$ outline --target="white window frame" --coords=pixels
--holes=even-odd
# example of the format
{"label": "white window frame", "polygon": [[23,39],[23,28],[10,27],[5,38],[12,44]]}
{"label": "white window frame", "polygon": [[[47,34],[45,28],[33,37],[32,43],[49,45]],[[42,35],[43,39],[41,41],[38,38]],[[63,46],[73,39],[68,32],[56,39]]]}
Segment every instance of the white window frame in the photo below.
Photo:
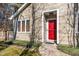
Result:
{"label": "white window frame", "polygon": [[[17,33],[31,33],[30,29],[29,31],[26,31],[26,26],[27,20],[30,20],[28,19],[24,19],[22,20],[17,20],[20,21],[20,26],[21,24],[20,29],[20,31],[18,31],[18,27],[17,28]],[[25,31],[22,31],[22,21],[25,21]],[[18,24],[16,25],[18,26]]]}

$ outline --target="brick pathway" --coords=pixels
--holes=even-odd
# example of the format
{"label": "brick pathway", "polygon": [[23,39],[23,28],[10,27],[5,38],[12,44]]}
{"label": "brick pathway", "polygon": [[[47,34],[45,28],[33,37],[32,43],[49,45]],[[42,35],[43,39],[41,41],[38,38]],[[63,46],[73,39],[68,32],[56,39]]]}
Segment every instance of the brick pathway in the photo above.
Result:
{"label": "brick pathway", "polygon": [[69,56],[69,55],[64,53],[57,49],[57,45],[55,44],[42,44],[42,45],[39,49],[40,52],[42,56]]}

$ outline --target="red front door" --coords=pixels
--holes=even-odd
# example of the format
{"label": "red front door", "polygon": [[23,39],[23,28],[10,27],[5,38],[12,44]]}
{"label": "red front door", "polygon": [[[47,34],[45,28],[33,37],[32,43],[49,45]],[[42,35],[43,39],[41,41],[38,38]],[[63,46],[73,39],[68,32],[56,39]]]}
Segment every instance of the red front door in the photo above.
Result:
{"label": "red front door", "polygon": [[49,20],[48,23],[48,40],[56,40],[56,20]]}

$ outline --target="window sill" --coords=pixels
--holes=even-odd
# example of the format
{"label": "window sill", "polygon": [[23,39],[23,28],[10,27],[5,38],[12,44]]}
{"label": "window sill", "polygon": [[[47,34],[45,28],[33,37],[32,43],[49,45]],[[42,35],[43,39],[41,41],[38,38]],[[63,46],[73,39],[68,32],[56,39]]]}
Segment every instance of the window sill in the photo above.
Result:
{"label": "window sill", "polygon": [[28,31],[30,32],[16,32],[19,33],[25,33],[30,34],[32,32]]}

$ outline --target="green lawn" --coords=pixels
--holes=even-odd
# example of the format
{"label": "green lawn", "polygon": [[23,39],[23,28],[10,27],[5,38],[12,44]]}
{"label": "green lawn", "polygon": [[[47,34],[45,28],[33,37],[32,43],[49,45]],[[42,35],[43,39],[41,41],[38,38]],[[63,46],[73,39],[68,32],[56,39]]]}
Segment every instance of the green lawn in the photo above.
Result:
{"label": "green lawn", "polygon": [[6,41],[0,42],[1,43],[11,45],[15,45],[26,46],[28,44],[26,43],[30,43],[28,41],[18,40],[8,40]]}
{"label": "green lawn", "polygon": [[76,48],[70,47],[72,46],[64,45],[59,45],[58,48],[60,50],[63,52],[73,56],[79,56],[79,48],[78,47]]}
{"label": "green lawn", "polygon": [[[40,56],[40,54],[38,50],[34,48],[26,49],[25,49],[22,47],[17,46],[13,45],[11,46],[10,46],[6,48],[5,49],[0,51],[0,56]],[[22,54],[21,55],[21,53],[22,53]]]}
{"label": "green lawn", "polygon": [[0,56],[20,56],[18,55],[22,52],[22,48],[20,48],[17,46],[11,46],[5,49],[0,52]]}
{"label": "green lawn", "polygon": [[[33,47],[28,49],[29,48],[24,49],[28,43],[31,44],[29,42],[25,41],[17,40],[13,40],[15,41],[11,41],[14,43],[8,46],[9,47],[0,46],[1,51],[0,52],[0,56],[39,56],[40,54],[38,50],[39,48],[39,44],[34,44]],[[7,40],[6,42],[8,42]],[[24,46],[25,46],[25,47],[24,48]]]}
{"label": "green lawn", "polygon": [[0,46],[0,51],[6,48],[5,46]]}
{"label": "green lawn", "polygon": [[28,41],[16,40],[15,41],[14,39],[13,44],[20,45],[24,46],[27,45]]}

